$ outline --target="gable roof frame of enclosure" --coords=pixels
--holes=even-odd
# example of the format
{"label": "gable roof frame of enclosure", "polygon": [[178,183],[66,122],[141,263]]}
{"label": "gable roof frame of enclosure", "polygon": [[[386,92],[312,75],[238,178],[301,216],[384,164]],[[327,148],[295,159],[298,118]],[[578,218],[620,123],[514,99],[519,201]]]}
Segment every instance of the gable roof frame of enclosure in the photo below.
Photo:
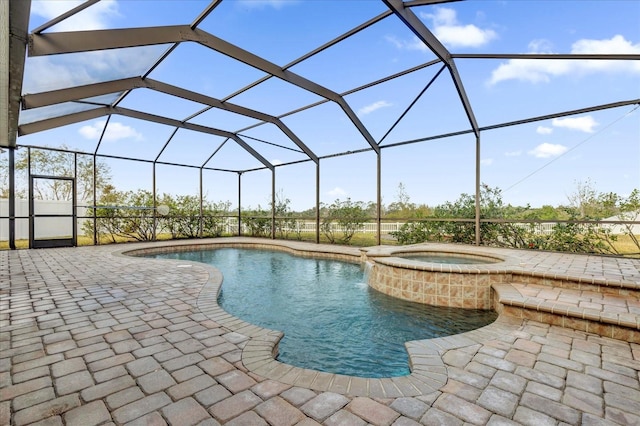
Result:
{"label": "gable roof frame of enclosure", "polygon": [[[316,166],[316,221],[319,226],[320,159],[372,151],[377,156],[377,239],[380,244],[381,196],[381,149],[466,134],[475,135],[476,243],[479,243],[480,201],[480,135],[484,131],[564,116],[640,103],[640,99],[632,99],[508,122],[482,126],[477,121],[463,81],[456,68],[456,59],[563,59],[619,60],[640,60],[639,54],[528,54],[451,53],[412,11],[413,7],[451,2],[456,0],[381,0],[386,10],[282,67],[197,27],[223,2],[219,0],[211,1],[190,24],[183,25],[63,32],[44,32],[53,26],[96,4],[101,0],[88,0],[28,33],[30,0],[11,1],[1,3],[0,16],[3,25],[0,33],[2,74],[1,79],[0,147],[10,148],[10,160],[17,145],[16,137],[101,117],[108,117],[93,155],[109,157],[98,152],[111,116],[118,115],[160,124],[175,128],[153,160],[154,169],[156,164],[187,165],[160,161],[161,155],[180,129],[218,136],[225,139],[199,167],[200,173],[227,142],[231,139],[260,163],[262,167],[243,170],[224,169],[238,173],[267,169],[272,172],[272,220],[275,220],[275,169],[279,167],[311,160]],[[399,123],[414,104],[446,68],[453,84],[469,124],[469,128],[450,133],[381,145],[383,138],[377,142],[346,100],[345,96],[439,63],[443,67],[396,121],[387,134]],[[395,17],[436,55],[436,59],[353,89],[339,93],[291,71],[292,67],[390,17]],[[25,45],[30,57],[154,45],[170,45],[145,73],[137,76],[37,93],[21,94],[25,62]],[[262,72],[265,76],[220,99],[150,78],[150,74],[183,43],[195,43]],[[320,156],[281,120],[286,117],[328,102],[335,103],[367,144],[366,148]],[[319,101],[276,116],[229,101],[235,97],[274,77],[319,97]],[[205,105],[203,109],[183,119],[172,118],[119,106],[123,100],[138,89],[146,89]],[[306,159],[275,165],[270,162],[245,139],[252,138],[241,133],[265,124],[275,125],[295,146],[297,150],[254,138],[257,142],[264,142],[304,154]],[[94,104],[92,109],[45,118],[22,124],[18,122],[19,111],[58,105],[64,103],[87,104],[86,99],[120,92],[118,99],[108,104]],[[238,130],[216,128],[190,122],[196,117],[214,108],[254,119],[259,122]],[[128,159],[126,155],[110,157]],[[154,203],[155,199],[155,174],[154,170]]]}

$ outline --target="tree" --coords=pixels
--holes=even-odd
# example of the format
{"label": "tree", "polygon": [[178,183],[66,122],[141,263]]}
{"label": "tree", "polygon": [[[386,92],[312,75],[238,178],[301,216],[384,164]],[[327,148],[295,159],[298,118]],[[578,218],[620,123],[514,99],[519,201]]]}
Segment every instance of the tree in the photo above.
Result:
{"label": "tree", "polygon": [[[78,155],[68,152],[40,149],[30,149],[31,174],[66,177],[74,177],[75,170],[77,200],[81,202],[88,202],[93,204],[93,157],[88,155]],[[58,180],[45,180],[39,179],[34,181],[34,196],[38,199],[71,200],[71,185]],[[96,161],[96,190],[98,199],[111,182],[111,171],[109,166],[101,161]],[[16,173],[22,173],[26,182],[26,174],[29,168],[29,155],[26,149],[16,150],[15,169]],[[8,193],[8,162],[0,162],[0,175],[2,179],[0,183],[0,192],[5,197]],[[16,196],[27,199],[26,183],[23,189],[16,191]],[[60,150],[69,150],[69,146],[61,145]],[[74,164],[77,157],[77,165]]]}
{"label": "tree", "polygon": [[402,219],[407,218],[411,216],[415,213],[416,208],[415,204],[410,202],[410,198],[403,183],[399,182],[397,190],[395,200],[387,206],[387,213],[385,216],[388,218],[398,218]]}
{"label": "tree", "polygon": [[292,216],[292,212],[290,206],[291,200],[287,198],[281,188],[275,195],[275,205],[274,209],[275,215],[275,230],[278,237],[286,239],[291,231],[295,231],[298,239],[301,239],[301,235],[297,226],[297,221]]}
{"label": "tree", "polygon": [[[621,212],[619,216],[620,219],[626,221],[637,221],[640,217],[640,190],[634,189],[628,197],[620,199],[620,208]],[[634,231],[635,227],[631,224],[624,224],[625,234],[628,235],[632,243],[638,250],[638,254],[640,254],[640,241],[639,236]]]}
{"label": "tree", "polygon": [[[480,188],[480,219],[503,219],[510,207],[503,204],[502,195],[502,191],[498,188],[493,188],[488,185],[483,183]],[[463,193],[455,202],[447,202],[436,207],[434,211],[436,217],[454,219],[474,219],[476,215],[476,204],[475,195]],[[444,231],[452,242],[467,243],[473,243],[475,240],[475,223],[470,221],[449,221],[445,223]],[[502,228],[501,224],[488,222],[482,222],[480,226],[480,239],[483,244],[489,244],[497,241],[500,237]]]}
{"label": "tree", "polygon": [[523,219],[532,220],[553,220],[566,219],[564,212],[560,209],[558,209],[550,205],[543,205],[542,207],[534,209],[528,209],[523,212],[522,217]]}
{"label": "tree", "polygon": [[580,181],[576,181],[576,188],[574,192],[568,195],[569,206],[576,212],[572,214],[578,219],[592,219],[597,220],[612,216],[618,213],[618,205],[620,201],[620,197],[614,193],[598,193],[590,179],[588,179],[584,182]]}

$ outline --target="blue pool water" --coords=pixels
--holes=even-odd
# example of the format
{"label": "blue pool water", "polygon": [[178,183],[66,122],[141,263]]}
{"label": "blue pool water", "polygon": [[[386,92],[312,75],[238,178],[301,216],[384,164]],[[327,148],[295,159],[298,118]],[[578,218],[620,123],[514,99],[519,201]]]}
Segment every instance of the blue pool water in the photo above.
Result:
{"label": "blue pool water", "polygon": [[156,254],[151,257],[188,260],[206,263],[218,268],[224,276],[219,303],[227,312],[253,324],[284,332],[284,338],[280,341],[278,360],[295,366],[333,373],[364,377],[390,377],[410,374],[408,358],[404,345],[406,341],[444,336],[471,330],[493,322],[498,315],[493,311],[471,310],[430,306],[399,300],[373,290],[364,283],[363,271],[359,265],[337,261],[297,257],[283,252],[224,248],[213,250]]}

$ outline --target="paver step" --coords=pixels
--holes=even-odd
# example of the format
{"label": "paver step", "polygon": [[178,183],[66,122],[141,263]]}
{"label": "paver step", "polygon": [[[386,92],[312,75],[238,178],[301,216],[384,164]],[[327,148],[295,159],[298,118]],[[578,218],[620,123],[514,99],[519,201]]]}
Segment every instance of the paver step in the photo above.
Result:
{"label": "paver step", "polygon": [[640,343],[640,295],[636,292],[630,292],[625,295],[613,295],[596,291],[569,289],[538,284],[503,283],[491,285],[494,292],[494,308],[501,314],[522,318],[532,319],[541,322],[637,343]]}

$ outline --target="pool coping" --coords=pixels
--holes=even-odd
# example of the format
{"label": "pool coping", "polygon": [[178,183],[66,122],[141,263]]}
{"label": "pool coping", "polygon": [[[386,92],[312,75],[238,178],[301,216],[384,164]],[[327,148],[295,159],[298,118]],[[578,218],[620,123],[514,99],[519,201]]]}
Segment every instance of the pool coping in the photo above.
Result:
{"label": "pool coping", "polygon": [[[284,336],[283,332],[268,329],[252,324],[230,314],[218,305],[217,300],[223,280],[222,274],[216,267],[193,261],[163,259],[163,261],[174,262],[177,267],[202,267],[208,272],[208,279],[197,296],[197,306],[203,314],[216,323],[246,338],[243,342],[241,360],[247,370],[260,376],[294,386],[299,386],[318,391],[326,391],[353,396],[385,398],[412,397],[433,393],[446,384],[448,379],[447,370],[441,356],[449,350],[477,344],[496,338],[523,322],[507,316],[500,316],[491,324],[468,332],[439,338],[410,341],[405,343],[411,371],[410,375],[384,378],[367,378],[330,373],[294,366],[276,360],[278,342]],[[282,250],[298,255],[320,257],[357,262],[361,261],[361,250],[357,248],[242,237],[210,240],[144,244],[115,251],[113,255],[126,256],[208,247],[217,248],[263,248]]]}
{"label": "pool coping", "polygon": [[[493,275],[497,274],[510,275],[514,277],[537,278],[545,280],[574,282],[578,284],[604,286],[602,287],[636,290],[640,290],[640,280],[628,280],[623,277],[614,279],[586,274],[559,273],[555,271],[536,270],[539,264],[532,264],[530,260],[526,258],[526,254],[539,254],[555,256],[587,257],[591,254],[562,253],[526,250],[520,250],[524,255],[518,256],[508,253],[509,251],[518,252],[514,249],[481,246],[455,245],[443,243],[421,243],[407,246],[379,246],[361,249],[364,259],[369,258],[379,264],[408,269],[437,272],[452,272],[464,274],[486,274]],[[428,252],[449,253],[460,255],[478,256],[498,259],[496,263],[482,264],[442,264],[417,261],[396,256],[396,254],[419,253],[430,253]],[[628,258],[630,262],[640,262],[640,259]],[[598,257],[607,257],[602,255]]]}

